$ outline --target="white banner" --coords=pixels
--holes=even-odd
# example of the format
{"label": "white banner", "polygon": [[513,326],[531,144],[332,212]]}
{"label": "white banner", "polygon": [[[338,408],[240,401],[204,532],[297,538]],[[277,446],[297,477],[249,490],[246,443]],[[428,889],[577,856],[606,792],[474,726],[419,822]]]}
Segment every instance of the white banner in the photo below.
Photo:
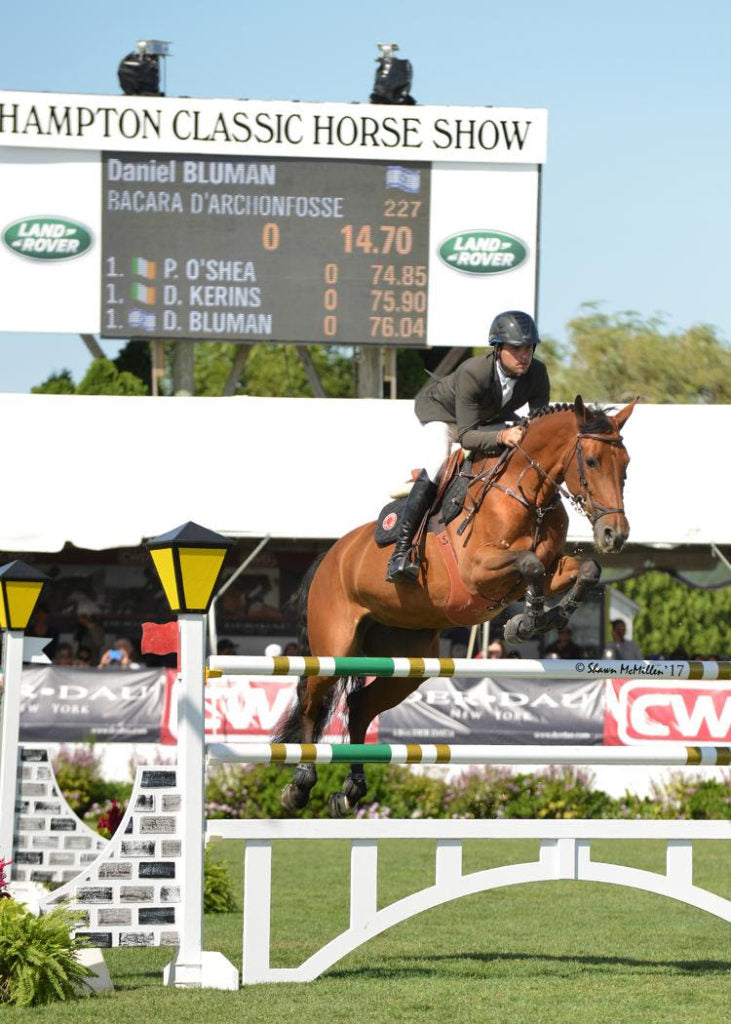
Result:
{"label": "white banner", "polygon": [[546,151],[547,113],[544,109],[496,107],[391,106],[387,105],[87,95],[0,91],[0,146],[42,147],[72,150],[115,150],[238,155],[313,157],[380,160],[456,160],[464,162],[544,163]]}

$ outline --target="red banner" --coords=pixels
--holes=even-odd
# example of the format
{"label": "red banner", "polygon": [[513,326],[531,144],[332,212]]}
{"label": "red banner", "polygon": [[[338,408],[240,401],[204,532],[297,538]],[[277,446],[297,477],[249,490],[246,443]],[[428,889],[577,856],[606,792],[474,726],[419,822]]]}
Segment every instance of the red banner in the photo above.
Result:
{"label": "red banner", "polygon": [[665,679],[652,682],[641,680],[608,680],[605,698],[605,743],[617,745],[644,743],[652,741],[669,741],[685,743],[722,744],[731,742],[731,683],[682,680],[675,682]]}

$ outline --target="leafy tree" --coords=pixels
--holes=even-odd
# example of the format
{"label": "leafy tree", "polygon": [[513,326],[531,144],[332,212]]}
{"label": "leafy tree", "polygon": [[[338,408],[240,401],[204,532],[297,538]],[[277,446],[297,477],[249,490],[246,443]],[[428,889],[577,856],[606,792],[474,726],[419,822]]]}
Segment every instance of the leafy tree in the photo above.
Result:
{"label": "leafy tree", "polygon": [[671,653],[675,650],[683,650],[691,657],[713,655],[724,657],[731,656],[731,587],[709,590],[694,588],[663,572],[650,572],[614,585],[639,605],[640,611],[633,622],[633,635],[644,654]]}
{"label": "leafy tree", "polygon": [[49,376],[46,381],[39,385],[31,388],[31,393],[60,394],[76,394],[76,389],[70,372],[67,368],[62,370]]}
{"label": "leafy tree", "polygon": [[[242,395],[288,397],[309,397],[312,392],[302,363],[293,345],[259,343],[251,346],[234,393]],[[202,343],[195,346],[195,394],[200,395],[221,395],[238,351],[238,346],[227,343]],[[355,393],[354,362],[347,350],[326,346],[310,346],[308,352],[328,397],[350,397]]]}
{"label": "leafy tree", "polygon": [[76,389],[76,393],[82,395],[144,395],[148,393],[146,385],[135,375],[127,371],[120,372],[112,361],[104,358],[94,359],[84,377]]}
{"label": "leafy tree", "polygon": [[632,311],[610,314],[603,313],[593,303],[583,307],[585,314],[569,322],[567,342],[541,346],[541,354],[548,366],[552,384],[552,398],[559,401],[571,401],[578,392],[590,400],[609,402],[629,401],[636,395],[650,403],[731,403],[731,348],[718,337],[713,327],[700,324],[679,332],[666,331],[662,319],[654,317],[645,321]]}

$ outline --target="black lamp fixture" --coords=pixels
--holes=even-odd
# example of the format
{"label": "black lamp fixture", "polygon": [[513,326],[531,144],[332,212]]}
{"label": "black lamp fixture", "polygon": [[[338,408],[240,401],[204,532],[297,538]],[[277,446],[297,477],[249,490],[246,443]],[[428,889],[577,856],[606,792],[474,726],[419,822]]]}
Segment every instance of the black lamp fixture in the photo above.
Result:
{"label": "black lamp fixture", "polygon": [[370,96],[370,102],[376,104],[390,104],[413,105],[417,102],[410,94],[412,79],[412,63],[408,60],[392,56],[399,48],[397,43],[379,43],[380,56],[375,59],[379,66],[375,78],[373,90]]}
{"label": "black lamp fixture", "polygon": [[161,58],[169,56],[170,42],[161,40],[145,39],[137,41],[137,50],[126,55],[119,64],[118,71],[119,82],[124,93],[128,95],[165,95],[160,86]]}

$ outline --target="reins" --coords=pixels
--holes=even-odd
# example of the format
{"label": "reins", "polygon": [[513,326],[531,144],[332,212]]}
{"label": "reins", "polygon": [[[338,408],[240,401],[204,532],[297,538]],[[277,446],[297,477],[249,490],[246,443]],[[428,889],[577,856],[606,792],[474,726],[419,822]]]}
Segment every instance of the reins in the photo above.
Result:
{"label": "reins", "polygon": [[[581,493],[575,495],[549,473],[519,444],[504,450],[491,468],[475,475],[470,487],[482,479],[482,485],[476,497],[467,492],[473,504],[458,527],[456,535],[461,535],[471,523],[482,504],[491,486],[498,489],[521,504],[535,516],[536,524],[533,540],[533,549],[537,546],[543,518],[560,503],[561,496],[571,502],[574,507],[588,518],[593,527],[602,516],[617,513],[624,514],[624,507],[611,508],[603,505],[594,499],[586,475],[584,455],[582,449],[582,440],[587,439],[622,447],[622,437],[593,433],[578,433],[574,444],[563,463],[560,476],[564,479],[571,460],[575,453]],[[542,483],[548,481],[556,491],[548,503],[541,505],[529,499],[525,494],[522,484],[523,477],[532,467],[539,475]],[[515,450],[529,463],[520,473],[517,484],[518,491],[502,486],[496,479],[498,473],[507,463]]]}

